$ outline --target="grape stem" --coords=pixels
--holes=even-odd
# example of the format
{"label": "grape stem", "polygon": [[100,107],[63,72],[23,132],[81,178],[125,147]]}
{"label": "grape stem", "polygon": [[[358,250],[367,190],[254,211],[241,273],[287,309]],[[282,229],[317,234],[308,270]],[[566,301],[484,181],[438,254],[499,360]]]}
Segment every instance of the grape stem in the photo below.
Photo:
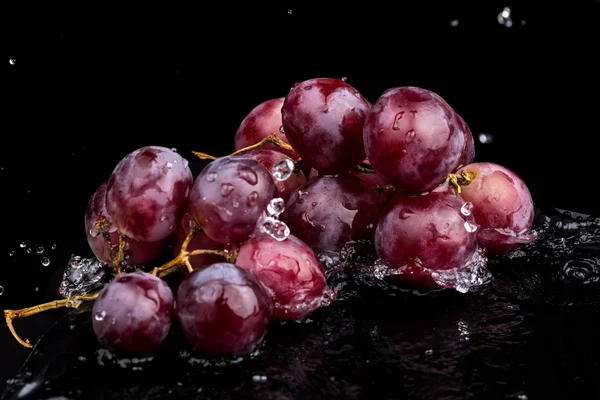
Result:
{"label": "grape stem", "polygon": [[384,185],[374,186],[373,189],[376,195],[377,194],[383,193],[385,191],[390,191],[394,192],[396,191],[396,187],[390,184],[386,184]]}
{"label": "grape stem", "polygon": [[375,174],[377,172],[376,171],[370,164],[363,162],[354,168],[354,169],[356,172],[365,173]]}
{"label": "grape stem", "polygon": [[[255,144],[245,147],[234,152],[229,155],[231,156],[238,155],[255,149],[263,146],[266,144],[272,144],[282,149],[289,151],[294,151],[293,147],[279,138],[275,133],[271,133],[260,141]],[[202,152],[198,152],[194,151],[192,153],[201,159],[206,160],[215,160],[219,158]]]}
{"label": "grape stem", "polygon": [[449,182],[454,188],[458,195],[462,192],[461,186],[468,186],[476,177],[476,173],[472,171],[466,170],[462,170],[455,174],[448,174],[448,178]]}
{"label": "grape stem", "polygon": [[[99,296],[99,291],[93,293],[56,300],[26,308],[15,310],[4,310],[5,320],[9,330],[16,340],[25,347],[32,348],[30,341],[20,338],[13,326],[14,319],[29,317],[46,311],[65,307],[77,309],[84,302],[93,301]],[[187,248],[190,242],[199,231],[197,227],[193,226],[182,244],[181,250],[177,257],[161,266],[153,269],[152,274],[162,278],[163,277],[180,270],[184,265],[190,273],[194,271],[188,258],[203,254],[211,254],[223,256],[228,262],[234,263],[237,256],[237,251],[230,252],[226,251],[205,249],[197,249],[189,252]],[[123,236],[120,234],[119,249],[114,258],[113,265],[115,269],[115,276],[119,273],[124,254],[125,241]]]}

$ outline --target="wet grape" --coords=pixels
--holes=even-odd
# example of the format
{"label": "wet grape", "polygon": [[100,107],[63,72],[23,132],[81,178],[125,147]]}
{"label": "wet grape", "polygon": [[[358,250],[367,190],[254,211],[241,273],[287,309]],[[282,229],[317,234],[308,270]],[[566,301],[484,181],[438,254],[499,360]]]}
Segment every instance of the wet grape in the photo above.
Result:
{"label": "wet grape", "polygon": [[190,195],[189,209],[196,224],[203,229],[207,236],[218,243],[234,243],[244,241],[254,230],[258,219],[265,210],[270,200],[277,196],[277,188],[271,176],[265,167],[257,161],[241,156],[228,156],[213,161],[206,166],[198,176],[191,190]]}
{"label": "wet grape", "polygon": [[464,166],[473,162],[475,155],[475,148],[474,139],[471,131],[467,124],[461,116],[457,112],[455,114],[458,124],[459,129],[463,132],[465,141],[463,149],[455,167],[454,170],[456,170]]}
{"label": "wet grape", "polygon": [[236,264],[252,273],[265,285],[272,296],[274,302],[273,319],[280,320],[293,320],[305,317],[321,306],[324,294],[327,289],[327,283],[323,267],[314,252],[309,246],[293,235],[289,235],[284,241],[278,241],[266,234],[252,236],[240,246]]}
{"label": "wet grape", "polygon": [[174,231],[181,218],[187,194],[193,182],[192,174],[188,166],[188,161],[172,150],[167,148],[155,146],[147,146],[134,151],[122,159],[114,170],[108,182],[106,198],[106,208],[114,223],[123,234],[138,241],[151,242],[164,239]]}
{"label": "wet grape", "polygon": [[342,80],[326,78],[319,78],[305,81],[294,86],[286,97],[281,110],[284,130],[289,142],[306,163],[321,172],[331,174],[348,172],[362,161],[365,157],[362,134],[363,125],[370,103],[354,88]]}
{"label": "wet grape", "polygon": [[122,357],[136,356],[140,357],[153,355],[167,336],[171,327],[174,316],[174,296],[169,287],[163,280],[148,273],[138,271],[131,273],[121,273],[102,290],[94,304],[92,312],[92,321],[93,329],[100,343],[109,350],[115,354]]}
{"label": "wet grape", "polygon": [[251,353],[260,343],[266,334],[273,307],[271,299],[264,287],[251,273],[230,263],[218,263],[201,270],[197,270],[186,276],[178,288],[177,297],[177,315],[180,326],[195,350],[222,355],[232,355]]}

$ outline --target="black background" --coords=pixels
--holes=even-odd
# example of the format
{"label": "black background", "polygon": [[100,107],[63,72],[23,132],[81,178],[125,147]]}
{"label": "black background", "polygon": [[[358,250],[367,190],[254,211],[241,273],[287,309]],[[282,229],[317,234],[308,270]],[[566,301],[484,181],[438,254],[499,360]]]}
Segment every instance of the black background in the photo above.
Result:
{"label": "black background", "polygon": [[[600,215],[600,205],[595,194],[598,170],[599,70],[597,52],[600,35],[600,1],[577,1],[552,3],[516,2],[440,2],[422,1],[384,5],[346,4],[326,9],[291,3],[275,6],[221,4],[192,7],[142,7],[130,10],[104,7],[84,9],[64,5],[46,9],[10,10],[4,6],[0,56],[1,135],[0,182],[3,237],[0,247],[0,285],[4,287],[0,308],[17,308],[56,298],[56,282],[71,253],[88,255],[82,219],[88,199],[126,153],[145,145],[172,146],[191,160],[191,149],[219,155],[230,153],[235,132],[243,117],[259,102],[285,95],[294,82],[316,77],[345,77],[372,102],[388,87],[408,85],[425,87],[440,94],[464,117],[476,138],[477,160],[498,162],[516,171],[528,184],[536,203]],[[14,373],[29,352],[10,339],[7,329],[0,329],[0,381]],[[51,313],[16,323],[25,337],[35,340],[57,315]],[[513,27],[499,25],[497,16],[505,6],[512,6]],[[476,137],[483,132],[495,135],[492,144],[481,144]],[[44,255],[52,261],[49,267],[40,266]],[[44,245],[44,254],[36,254],[35,245]]]}

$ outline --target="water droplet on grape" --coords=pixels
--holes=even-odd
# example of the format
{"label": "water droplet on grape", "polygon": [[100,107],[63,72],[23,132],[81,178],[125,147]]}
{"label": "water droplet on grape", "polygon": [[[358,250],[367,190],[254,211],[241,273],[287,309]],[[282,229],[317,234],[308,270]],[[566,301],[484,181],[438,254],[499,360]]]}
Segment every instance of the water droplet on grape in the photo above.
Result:
{"label": "water droplet on grape", "polygon": [[433,350],[431,349],[429,349],[425,351],[425,355],[430,356],[433,354]]}
{"label": "water droplet on grape", "polygon": [[206,180],[210,182],[214,182],[217,178],[217,174],[213,172],[211,172],[206,175]]}
{"label": "water droplet on grape", "polygon": [[239,202],[235,201],[233,201],[232,205],[234,208],[238,208],[239,206]]}
{"label": "water droplet on grape", "polygon": [[258,178],[256,174],[251,168],[247,167],[243,167],[238,170],[238,174],[240,178],[241,178],[251,185],[256,185],[258,181]]}
{"label": "water droplet on grape", "polygon": [[399,124],[399,122],[402,118],[405,112],[406,111],[400,111],[395,115],[392,129],[395,130],[399,130],[400,128],[398,124]]}
{"label": "water droplet on grape", "polygon": [[56,243],[55,245],[54,243],[51,247],[52,250],[55,250],[57,247]]}
{"label": "water droplet on grape", "polygon": [[308,85],[304,87],[304,90],[308,90],[312,89],[312,85]]}
{"label": "water droplet on grape", "polygon": [[279,131],[281,134],[285,134],[285,133],[283,125],[281,125],[280,124]]}
{"label": "water droplet on grape", "polygon": [[285,203],[283,199],[281,198],[273,198],[269,203],[267,207],[267,213],[271,216],[277,217],[284,211],[285,207]]}
{"label": "water droplet on grape", "polygon": [[253,207],[256,203],[258,199],[259,195],[256,191],[253,191],[247,198],[247,204],[249,207]]}
{"label": "water droplet on grape", "polygon": [[288,158],[285,158],[278,162],[273,166],[271,171],[273,175],[277,181],[284,181],[288,179],[292,175],[294,167],[294,164],[292,160]]}
{"label": "water droplet on grape", "polygon": [[188,168],[189,164],[189,161],[186,159],[184,159],[183,163],[183,167],[186,168]]}
{"label": "water droplet on grape", "polygon": [[463,204],[461,208],[461,213],[466,216],[470,216],[472,214],[474,206],[473,205],[471,202],[467,202]]}
{"label": "water droplet on grape", "polygon": [[21,248],[25,248],[27,245],[27,243],[25,242],[21,242],[20,245]]}
{"label": "water droplet on grape", "polygon": [[16,59],[13,58],[9,59],[10,66],[11,65],[15,65],[16,63]]}
{"label": "water droplet on grape", "polygon": [[16,254],[14,250],[10,252],[9,255],[11,257],[12,257]]}
{"label": "water droplet on grape", "polygon": [[42,254],[44,251],[44,247],[41,245],[37,245],[35,249],[36,249],[36,253],[38,254]]}
{"label": "water droplet on grape", "polygon": [[493,136],[492,134],[484,133],[480,133],[478,137],[479,141],[483,144],[488,144],[493,142]]}
{"label": "water droplet on grape", "polygon": [[279,241],[285,240],[290,234],[290,230],[288,226],[283,222],[273,217],[265,217],[262,226],[262,230],[273,238]]}
{"label": "water droplet on grape", "polygon": [[174,152],[177,152],[177,149],[174,147],[170,149]]}
{"label": "water droplet on grape", "polygon": [[470,233],[473,233],[477,231],[478,227],[477,225],[471,222],[468,221],[464,223],[465,230]]}
{"label": "water droplet on grape", "polygon": [[406,219],[414,215],[414,212],[412,210],[405,208],[403,208],[400,212],[399,216],[401,220],[402,219]]}
{"label": "water droplet on grape", "polygon": [[287,9],[289,10],[287,11],[290,16],[292,14],[292,10],[291,9]]}
{"label": "water droplet on grape", "polygon": [[95,318],[98,322],[99,321],[105,320],[104,319],[106,315],[106,312],[104,311],[100,311],[102,312],[98,312],[95,314]]}
{"label": "water droplet on grape", "polygon": [[32,251],[32,248],[27,248],[26,251],[28,254],[32,253],[33,249]]}
{"label": "water droplet on grape", "polygon": [[258,383],[263,383],[267,381],[267,377],[263,375],[254,375],[252,378],[253,382]]}
{"label": "water droplet on grape", "polygon": [[454,19],[450,21],[450,25],[453,27],[457,27],[459,25],[459,21],[458,19]]}
{"label": "water droplet on grape", "polygon": [[43,257],[41,261],[42,265],[46,267],[50,265],[50,259],[47,257]]}
{"label": "water droplet on grape", "polygon": [[4,291],[4,290],[3,286],[0,286],[0,296],[3,295]]}
{"label": "water droplet on grape", "polygon": [[346,82],[347,81],[347,77],[343,77],[342,76],[341,81]]}
{"label": "water droplet on grape", "polygon": [[406,142],[409,143],[413,141],[416,135],[416,134],[415,130],[412,129],[406,132]]}
{"label": "water droplet on grape", "polygon": [[173,167],[173,164],[170,162],[167,162],[166,166],[169,170],[170,169]]}
{"label": "water droplet on grape", "polygon": [[166,216],[164,215],[163,214],[160,218],[160,221],[163,222],[166,220]]}
{"label": "water droplet on grape", "polygon": [[223,197],[227,197],[228,196],[234,191],[235,187],[235,186],[229,183],[223,183],[221,186],[220,192]]}

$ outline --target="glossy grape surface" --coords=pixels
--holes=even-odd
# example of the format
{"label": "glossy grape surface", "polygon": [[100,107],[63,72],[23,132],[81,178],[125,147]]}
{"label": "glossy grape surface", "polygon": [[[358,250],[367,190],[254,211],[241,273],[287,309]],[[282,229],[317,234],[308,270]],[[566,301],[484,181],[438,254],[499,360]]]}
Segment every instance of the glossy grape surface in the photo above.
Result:
{"label": "glossy grape surface", "polygon": [[528,243],[535,239],[535,235],[530,230],[532,226],[534,215],[534,206],[530,192],[523,180],[513,171],[494,163],[483,162],[468,165],[461,169],[475,172],[476,178],[468,185],[462,187],[461,198],[473,204],[473,214],[480,227],[478,238],[488,254],[505,252],[515,249],[521,244]]}
{"label": "glossy grape surface", "polygon": [[372,239],[378,215],[378,201],[371,187],[360,179],[349,174],[336,177],[330,176],[319,177],[312,180],[292,194],[282,218],[289,227],[292,233],[316,251],[339,251],[349,240]]}
{"label": "glossy grape surface", "polygon": [[[112,223],[105,206],[107,184],[103,183],[97,190],[90,199],[87,206],[85,216],[85,223],[86,235],[88,243],[95,256],[104,263],[110,264],[113,261],[112,256],[118,251],[119,241],[119,234],[117,228]],[[160,240],[156,242],[141,242],[125,237],[125,254],[126,258],[122,261],[127,265],[132,265],[145,264],[154,260],[160,253],[164,247],[165,240]]]}
{"label": "glossy grape surface", "polygon": [[228,156],[216,160],[207,165],[198,176],[190,193],[189,209],[196,224],[203,229],[207,236],[218,243],[236,243],[245,240],[254,230],[258,219],[266,209],[270,200],[278,195],[277,188],[269,172],[264,166],[257,161],[239,156]]}
{"label": "glossy grape surface", "polygon": [[174,316],[174,297],[170,288],[163,280],[148,273],[139,271],[131,273],[121,273],[102,290],[94,304],[92,312],[92,323],[94,331],[100,343],[114,353],[120,356],[152,356],[167,336],[171,327]]}
{"label": "glossy grape surface", "polygon": [[[237,131],[234,140],[234,150],[239,150],[259,142],[271,133],[275,133],[283,142],[288,143],[288,140],[285,134],[281,132],[282,120],[281,109],[285,99],[282,97],[265,101],[257,106],[244,118]],[[266,144],[260,148],[275,150],[282,152],[295,160],[299,158],[296,152],[282,149],[272,144]]]}
{"label": "glossy grape surface", "polygon": [[475,148],[474,139],[471,131],[468,125],[460,115],[455,114],[457,119],[459,129],[463,132],[465,141],[463,149],[455,167],[454,170],[458,169],[473,162],[475,155]]}
{"label": "glossy grape surface", "polygon": [[366,154],[372,165],[382,177],[400,191],[410,193],[421,193],[432,189],[442,183],[457,164],[465,145],[465,134],[459,127],[454,110],[439,96],[431,91],[414,87],[400,87],[385,91],[371,109],[366,119],[363,132]]}
{"label": "glossy grape surface", "polygon": [[253,351],[260,343],[266,334],[272,311],[272,300],[263,285],[249,272],[235,265],[227,263],[218,263],[201,270],[197,270],[186,276],[179,287],[177,295],[177,315],[181,328],[195,350],[205,352],[224,355],[231,354],[245,354]]}
{"label": "glossy grape surface", "polygon": [[188,161],[171,149],[155,146],[147,146],[139,149],[124,157],[115,168],[108,182],[106,200],[106,208],[111,217],[113,222],[123,234],[139,241],[151,242],[164,239],[174,231],[181,217],[188,192],[193,182],[192,174],[188,166]]}
{"label": "glossy grape surface", "polygon": [[285,134],[292,146],[306,163],[321,172],[331,174],[335,174],[349,171],[361,162],[365,157],[362,134],[364,121],[371,104],[354,88],[341,80],[326,78],[318,78],[305,81],[294,85],[285,99],[282,110],[282,118]]}
{"label": "glossy grape surface", "polygon": [[243,243],[240,247],[236,264],[252,273],[266,286],[273,298],[274,302],[273,319],[282,320],[293,320],[305,317],[321,306],[327,285],[324,269],[312,249],[298,238],[292,235],[280,242],[268,235],[264,234],[252,237]]}

